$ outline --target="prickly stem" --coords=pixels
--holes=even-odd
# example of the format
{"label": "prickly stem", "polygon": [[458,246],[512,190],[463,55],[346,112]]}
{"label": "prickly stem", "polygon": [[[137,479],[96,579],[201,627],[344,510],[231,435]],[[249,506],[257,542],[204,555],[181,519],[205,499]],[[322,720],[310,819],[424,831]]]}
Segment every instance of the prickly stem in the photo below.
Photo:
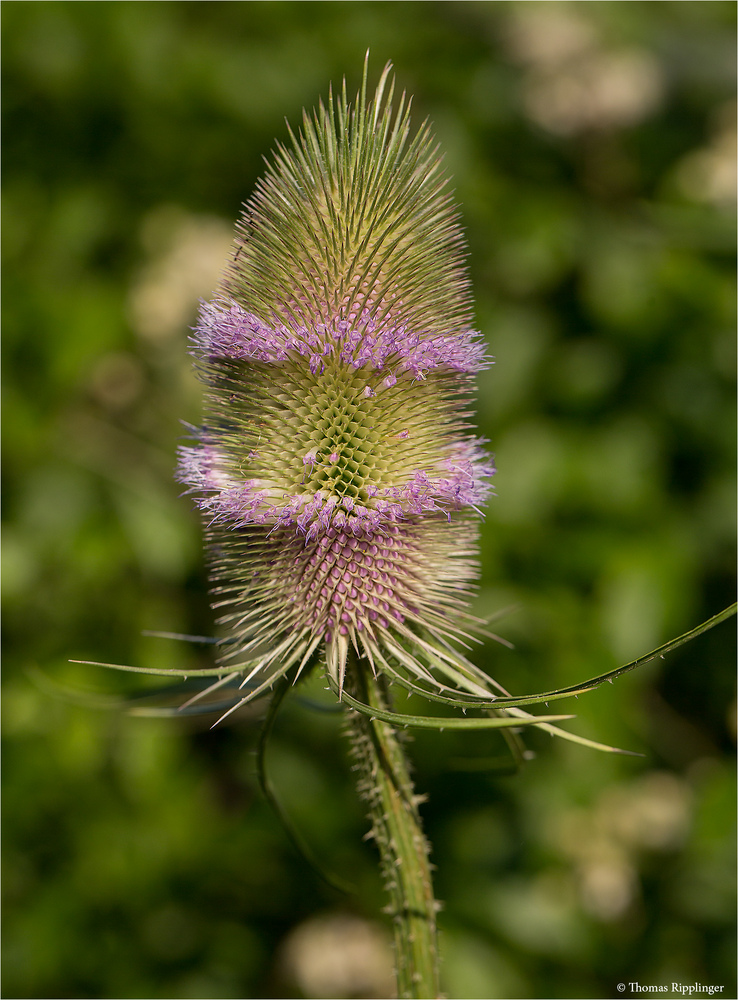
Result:
{"label": "prickly stem", "polygon": [[[383,880],[391,901],[388,908],[393,924],[398,998],[438,998],[440,994],[436,920],[438,905],[434,899],[429,856],[430,846],[423,833],[407,756],[396,732],[387,724],[350,711],[347,724],[360,795],[367,804],[373,837],[380,854]],[[374,676],[354,659],[346,676],[346,688],[357,698],[376,709],[387,709],[389,701],[383,680]]]}

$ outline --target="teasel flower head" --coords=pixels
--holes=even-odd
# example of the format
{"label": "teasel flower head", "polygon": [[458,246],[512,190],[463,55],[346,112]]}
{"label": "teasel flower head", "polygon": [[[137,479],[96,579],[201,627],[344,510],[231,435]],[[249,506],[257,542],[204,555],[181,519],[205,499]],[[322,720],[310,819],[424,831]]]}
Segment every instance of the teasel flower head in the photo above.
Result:
{"label": "teasel flower head", "polygon": [[291,668],[297,675],[322,655],[332,687],[341,692],[350,655],[412,690],[489,695],[488,681],[457,649],[475,623],[465,610],[477,573],[477,526],[494,468],[483,442],[468,427],[474,374],[486,365],[483,344],[473,330],[464,243],[455,209],[428,125],[411,137],[408,105],[403,94],[395,111],[388,64],[372,100],[367,100],[366,79],[353,106],[344,92],[304,118],[288,149],[280,145],[238,223],[233,256],[212,302],[202,305],[192,345],[207,392],[204,425],[180,454],[179,478],[195,496],[205,520],[214,601],[225,633],[223,668],[245,672],[251,699]]}

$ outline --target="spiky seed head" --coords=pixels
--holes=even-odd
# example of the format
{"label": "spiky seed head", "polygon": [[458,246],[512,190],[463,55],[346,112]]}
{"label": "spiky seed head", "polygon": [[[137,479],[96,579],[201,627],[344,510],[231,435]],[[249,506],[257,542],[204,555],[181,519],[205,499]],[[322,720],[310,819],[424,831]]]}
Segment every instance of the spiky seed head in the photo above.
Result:
{"label": "spiky seed head", "polygon": [[474,373],[485,364],[483,347],[473,331],[462,234],[427,124],[411,140],[408,107],[403,95],[394,114],[388,64],[372,101],[367,101],[366,79],[353,107],[343,94],[308,116],[288,149],[280,146],[239,221],[233,257],[213,302],[202,306],[193,348],[207,391],[205,423],[194,446],[181,449],[179,477],[195,495],[205,517],[214,599],[231,642],[222,661],[257,678],[256,692],[296,664],[301,669],[323,650],[330,678],[341,689],[349,649],[411,689],[483,691],[484,680],[450,643],[470,626],[464,607],[475,578],[478,508],[486,500],[493,465],[480,440],[470,435],[468,406]]}

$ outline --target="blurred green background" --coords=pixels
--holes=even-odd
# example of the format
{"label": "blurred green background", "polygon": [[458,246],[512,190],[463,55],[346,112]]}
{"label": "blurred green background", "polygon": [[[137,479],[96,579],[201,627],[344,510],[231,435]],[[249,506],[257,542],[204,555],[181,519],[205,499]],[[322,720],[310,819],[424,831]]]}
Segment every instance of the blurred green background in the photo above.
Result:
{"label": "blurred green background", "polygon": [[[731,2],[3,3],[4,150],[4,932],[3,995],[18,998],[196,998],[389,996],[384,902],[335,714],[315,712],[294,697],[278,721],[270,762],[283,802],[319,857],[360,884],[358,898],[341,898],[297,855],[256,788],[253,759],[260,712],[245,713],[210,733],[207,721],[133,718],[103,706],[160,683],[67,663],[69,657],[178,668],[208,665],[208,650],[141,635],[146,628],[208,635],[212,630],[197,518],[171,478],[182,419],[197,423],[200,401],[185,343],[199,296],[209,296],[228,250],[232,225],[277,138],[345,74],[353,91],[368,47],[372,83],[390,58],[420,120],[429,115],[443,147],[468,236],[478,321],[497,363],[481,380],[478,415],[500,468],[484,531],[479,614],[509,609],[496,626],[517,648],[484,647],[476,660],[515,693],[549,690],[612,668],[697,624],[734,600],[734,386],[735,4]],[[734,997],[734,629],[729,622],[671,656],[573,703],[576,732],[639,752],[643,757],[608,757],[536,734],[525,737],[536,756],[518,777],[491,773],[483,764],[504,751],[496,736],[421,735],[410,745],[437,872],[446,994],[453,998],[614,997],[617,982],[718,984]]]}

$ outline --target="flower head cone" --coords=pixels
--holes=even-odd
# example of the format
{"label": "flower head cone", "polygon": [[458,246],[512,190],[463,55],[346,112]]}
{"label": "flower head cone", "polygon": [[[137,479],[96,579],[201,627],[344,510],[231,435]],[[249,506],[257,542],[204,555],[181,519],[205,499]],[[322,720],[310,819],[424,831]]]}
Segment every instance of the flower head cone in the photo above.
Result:
{"label": "flower head cone", "polygon": [[246,672],[254,696],[291,668],[298,673],[321,655],[334,686],[341,691],[349,652],[414,691],[488,693],[484,678],[456,649],[473,622],[464,610],[476,576],[476,526],[494,466],[468,425],[473,376],[484,364],[484,350],[471,326],[471,307],[462,236],[428,128],[411,138],[404,97],[394,114],[387,66],[372,101],[366,101],[366,81],[353,107],[344,94],[307,116],[289,149],[280,147],[239,221],[233,259],[212,303],[203,305],[193,344],[207,392],[205,423],[193,447],[182,448],[179,477],[195,495],[205,517],[214,600],[228,639],[223,664]]}

